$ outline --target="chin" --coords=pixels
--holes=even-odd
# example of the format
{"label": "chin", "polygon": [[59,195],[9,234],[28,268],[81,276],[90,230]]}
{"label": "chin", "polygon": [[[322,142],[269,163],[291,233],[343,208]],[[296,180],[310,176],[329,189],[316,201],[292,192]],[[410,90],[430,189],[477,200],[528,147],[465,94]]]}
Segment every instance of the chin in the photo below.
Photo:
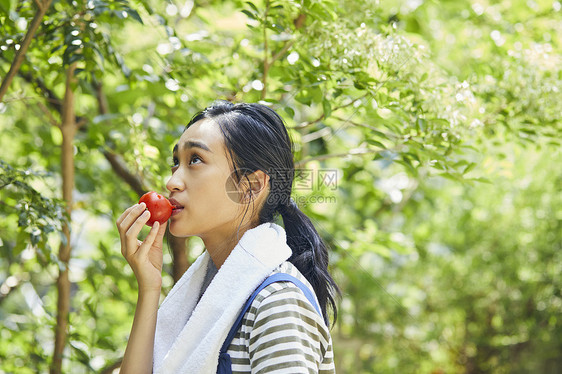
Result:
{"label": "chin", "polygon": [[195,236],[199,236],[199,235],[195,233],[190,229],[189,224],[189,223],[182,222],[179,220],[175,221],[170,221],[169,224],[169,232],[175,237],[181,238],[185,238]]}
{"label": "chin", "polygon": [[173,221],[171,220],[169,224],[169,231],[173,236],[178,237],[184,237],[189,236],[184,232],[182,231],[186,231],[181,229],[185,227],[185,225],[182,225],[181,221],[177,220]]}

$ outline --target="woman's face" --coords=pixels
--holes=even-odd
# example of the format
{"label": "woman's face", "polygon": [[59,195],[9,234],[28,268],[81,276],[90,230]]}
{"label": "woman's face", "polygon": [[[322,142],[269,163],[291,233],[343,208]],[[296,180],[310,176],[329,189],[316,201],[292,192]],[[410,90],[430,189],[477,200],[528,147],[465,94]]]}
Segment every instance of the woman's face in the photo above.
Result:
{"label": "woman's face", "polygon": [[183,133],[173,151],[173,160],[172,175],[166,186],[169,191],[171,202],[184,208],[175,209],[170,221],[169,231],[175,236],[182,237],[191,236],[225,238],[235,233],[240,221],[242,207],[237,193],[235,181],[231,177],[231,160],[225,145],[223,136],[218,126],[213,120],[203,119],[192,125]]}

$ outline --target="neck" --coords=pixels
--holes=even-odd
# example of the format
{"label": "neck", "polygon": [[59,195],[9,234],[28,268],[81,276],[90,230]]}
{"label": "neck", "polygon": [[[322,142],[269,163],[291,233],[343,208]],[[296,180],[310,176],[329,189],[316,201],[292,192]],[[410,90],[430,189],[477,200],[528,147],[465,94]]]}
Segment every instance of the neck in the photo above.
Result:
{"label": "neck", "polygon": [[254,227],[246,225],[248,226],[241,226],[239,231],[237,227],[233,231],[229,230],[229,233],[214,233],[202,237],[205,247],[209,254],[216,268],[219,269],[224,263],[246,231]]}

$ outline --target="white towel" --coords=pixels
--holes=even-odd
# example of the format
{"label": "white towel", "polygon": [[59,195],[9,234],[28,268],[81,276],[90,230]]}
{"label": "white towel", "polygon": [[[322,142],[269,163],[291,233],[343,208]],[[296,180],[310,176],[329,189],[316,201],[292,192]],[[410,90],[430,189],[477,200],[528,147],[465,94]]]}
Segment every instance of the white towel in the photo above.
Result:
{"label": "white towel", "polygon": [[199,374],[207,374],[216,373],[220,349],[230,329],[251,293],[281,264],[291,256],[291,248],[287,245],[285,229],[277,224],[268,222],[246,231],[215,276],[198,303],[198,299],[210,257],[207,251],[198,257],[172,289],[161,305],[158,312],[155,338],[153,371],[158,374],[194,373]]}

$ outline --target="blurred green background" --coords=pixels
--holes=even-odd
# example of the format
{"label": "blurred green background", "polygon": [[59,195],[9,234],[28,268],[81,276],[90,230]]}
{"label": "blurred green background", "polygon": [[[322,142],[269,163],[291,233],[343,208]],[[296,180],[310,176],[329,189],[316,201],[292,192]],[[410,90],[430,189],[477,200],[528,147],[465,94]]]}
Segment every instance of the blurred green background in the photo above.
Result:
{"label": "blurred green background", "polygon": [[[190,117],[216,99],[265,103],[281,113],[295,141],[298,173],[293,194],[331,248],[331,270],[342,291],[337,322],[332,331],[338,373],[562,373],[562,157],[560,149],[562,130],[562,14],[560,1],[543,0],[271,1],[132,1],[122,0],[28,1],[0,0],[0,76],[5,83],[11,66],[18,69],[0,103],[0,373],[117,373],[130,329],[136,301],[136,280],[120,253],[115,219],[146,190],[165,191],[173,147]],[[171,240],[165,251],[164,296],[183,267],[174,267],[172,257],[192,261],[204,250],[196,236],[185,243]],[[22,42],[37,17],[37,24],[28,48]],[[74,175],[63,169],[62,159],[70,162]],[[63,179],[74,195],[63,195]],[[55,330],[62,336],[55,350]],[[70,221],[70,242],[64,234]],[[71,249],[69,259],[59,251]]]}

